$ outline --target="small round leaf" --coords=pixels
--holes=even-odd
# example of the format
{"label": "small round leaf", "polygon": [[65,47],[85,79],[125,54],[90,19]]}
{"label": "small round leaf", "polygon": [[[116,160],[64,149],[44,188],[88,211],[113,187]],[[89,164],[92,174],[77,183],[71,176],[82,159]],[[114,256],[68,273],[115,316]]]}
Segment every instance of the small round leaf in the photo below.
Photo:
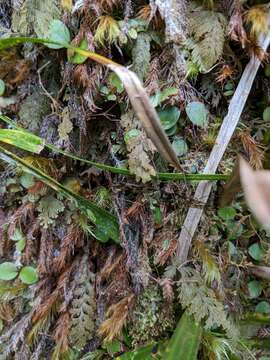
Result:
{"label": "small round leaf", "polygon": [[248,250],[249,255],[255,260],[257,261],[261,261],[263,257],[264,253],[264,252],[260,244],[259,243],[255,243],[251,245]]}
{"label": "small round leaf", "polygon": [[208,125],[208,111],[203,103],[196,101],[192,101],[194,102],[190,102],[186,107],[186,112],[188,117],[194,125],[204,128]]}
{"label": "small round leaf", "polygon": [[252,280],[254,281],[250,281],[248,284],[249,295],[251,299],[253,299],[259,297],[263,289],[262,283],[256,280]]}
{"label": "small round leaf", "polygon": [[17,271],[16,265],[10,262],[5,262],[1,264],[0,265],[0,280],[4,280],[6,281],[14,279],[17,275],[18,272]]}
{"label": "small round leaf", "polygon": [[30,285],[35,283],[38,281],[38,277],[36,269],[30,266],[26,266],[22,268],[20,272],[19,277],[24,284]]}
{"label": "small round leaf", "polygon": [[60,49],[64,47],[68,44],[70,43],[70,34],[69,30],[63,22],[59,20],[53,20],[50,25],[49,32],[49,40],[57,43],[58,44],[53,44],[49,43],[45,45],[50,48],[55,49]]}
{"label": "small round leaf", "polygon": [[180,116],[180,110],[176,107],[168,107],[168,108],[161,110],[158,113],[161,123],[163,126],[164,130],[168,130],[175,126]]}
{"label": "small round leaf", "polygon": [[175,151],[177,155],[177,156],[181,156],[185,155],[188,151],[188,147],[186,143],[183,139],[179,138],[175,138],[172,144],[172,146]]}
{"label": "small round leaf", "polygon": [[270,304],[266,301],[261,301],[261,302],[257,304],[255,310],[256,312],[269,314],[270,312]]}
{"label": "small round leaf", "polygon": [[218,215],[221,219],[225,221],[232,220],[234,219],[236,214],[236,210],[232,207],[225,207],[218,210]]}

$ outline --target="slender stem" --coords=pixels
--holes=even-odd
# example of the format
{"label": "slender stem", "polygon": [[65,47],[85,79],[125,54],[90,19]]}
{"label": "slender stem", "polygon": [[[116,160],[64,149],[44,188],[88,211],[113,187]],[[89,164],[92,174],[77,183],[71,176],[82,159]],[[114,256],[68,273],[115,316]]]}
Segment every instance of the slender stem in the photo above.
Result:
{"label": "slender stem", "polygon": [[[187,181],[200,181],[204,180],[215,181],[228,180],[229,175],[223,174],[196,174],[174,173],[163,173],[157,172],[156,176],[152,176],[152,180],[171,181],[176,181],[180,180]],[[119,168],[104,164],[95,162],[90,160],[84,159],[58,148],[51,144],[45,143],[45,147],[57,153],[61,154],[70,158],[77,161],[83,162],[90,165],[100,169],[114,173],[123,175],[128,176],[133,176],[129,170],[123,168]],[[18,130],[27,131],[16,124],[16,123],[6,116],[0,115],[0,119],[12,126]]]}

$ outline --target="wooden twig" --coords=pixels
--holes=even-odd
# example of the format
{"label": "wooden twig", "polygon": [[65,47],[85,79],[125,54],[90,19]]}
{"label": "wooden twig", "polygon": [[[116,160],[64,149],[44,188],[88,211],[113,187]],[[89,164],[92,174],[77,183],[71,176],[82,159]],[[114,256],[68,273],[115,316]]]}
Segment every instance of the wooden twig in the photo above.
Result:
{"label": "wooden twig", "polygon": [[[260,65],[260,60],[254,56],[250,60],[245,69],[240,80],[236,90],[230,102],[227,115],[224,119],[208,161],[204,170],[204,174],[211,173],[215,173],[228,145],[237,125],[249,94],[255,77]],[[177,257],[180,263],[186,261],[191,243],[193,237],[196,231],[202,215],[204,206],[207,202],[212,188],[212,183],[208,181],[201,181],[197,187],[194,197],[194,204],[199,203],[200,207],[190,207],[181,230],[178,240],[177,253]],[[266,51],[270,42],[270,31],[265,35],[261,34],[258,41],[261,48]]]}

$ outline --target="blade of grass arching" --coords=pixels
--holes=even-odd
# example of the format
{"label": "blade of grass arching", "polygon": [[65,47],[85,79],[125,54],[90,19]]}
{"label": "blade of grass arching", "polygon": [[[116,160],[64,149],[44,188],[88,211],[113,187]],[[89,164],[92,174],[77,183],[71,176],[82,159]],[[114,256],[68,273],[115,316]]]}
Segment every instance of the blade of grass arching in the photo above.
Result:
{"label": "blade of grass arching", "polygon": [[197,356],[199,348],[201,342],[202,332],[202,328],[200,324],[196,323],[192,317],[185,311],[182,316],[175,330],[173,335],[168,344],[167,348],[163,357],[163,360],[197,360]]}
{"label": "blade of grass arching", "polygon": [[110,239],[114,240],[115,242],[119,243],[119,228],[118,223],[115,217],[111,214],[90,201],[75,193],[45,173],[29,164],[24,160],[18,156],[4,148],[5,147],[0,146],[0,152],[3,156],[3,160],[22,166],[25,170],[29,172],[38,178],[47,185],[71,200],[75,202],[80,210],[86,214],[89,219],[96,227],[93,231],[97,240],[102,242],[106,242]]}
{"label": "blade of grass arching", "polygon": [[162,157],[168,161],[172,165],[178,169],[181,168],[178,158],[161,124],[157,113],[136,74],[125,67],[107,58],[93,52],[75,47],[67,43],[60,44],[56,42],[45,39],[30,38],[24,37],[1,39],[0,42],[0,50],[26,42],[40,43],[44,45],[49,44],[61,45],[59,46],[73,51],[101,64],[106,66],[119,76],[124,86],[129,97],[134,110],[138,118],[141,122],[148,136],[152,141]]}
{"label": "blade of grass arching", "polygon": [[[51,144],[45,143],[44,140],[22,128],[17,125],[16,123],[6,116],[0,115],[0,119],[12,126],[17,130],[22,131],[18,135],[23,137],[23,132],[30,135],[26,140],[30,142],[32,141],[34,142],[33,146],[39,145],[38,150],[43,146],[55,152],[63,155],[77,161],[83,162],[100,169],[114,173],[129,176],[134,176],[127,169],[115,167],[108,165],[87,160],[60,149],[55,146]],[[151,178],[163,181],[176,181],[180,180],[189,181],[199,181],[203,180],[216,181],[227,180],[229,177],[229,175],[221,174],[194,174],[172,173],[158,173],[153,177]],[[16,133],[12,134],[13,130],[3,131],[7,129],[0,129],[0,141],[2,141],[32,152],[38,153],[41,151],[34,151],[34,146],[31,151],[26,148],[33,145],[27,143],[25,148],[22,141],[16,143]]]}

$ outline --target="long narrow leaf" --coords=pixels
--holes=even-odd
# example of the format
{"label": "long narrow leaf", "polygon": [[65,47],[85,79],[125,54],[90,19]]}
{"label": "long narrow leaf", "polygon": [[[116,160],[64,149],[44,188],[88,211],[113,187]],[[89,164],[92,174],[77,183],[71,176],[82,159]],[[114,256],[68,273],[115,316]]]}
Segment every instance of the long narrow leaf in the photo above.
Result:
{"label": "long narrow leaf", "polygon": [[[57,153],[61,154],[74,160],[86,163],[97,168],[113,173],[120,174],[128,176],[133,176],[127,169],[115,167],[100,163],[95,162],[82,158],[60,149],[55,146],[51,144],[45,143],[44,140],[35,135],[33,135],[34,142],[43,146]],[[176,180],[193,181],[208,180],[212,181],[225,180],[229,179],[229,175],[221,174],[194,174],[172,173],[158,173],[151,178],[164,181],[178,181]],[[12,129],[9,133],[10,142],[3,140],[6,138],[0,135],[0,140],[0,141],[8,143],[21,148],[28,151],[27,147],[23,148],[23,144],[21,141],[20,146],[16,142],[16,133],[12,134]],[[6,116],[0,115],[0,119],[12,126],[16,129],[27,134],[31,135],[31,133],[24,129],[18,126],[16,123]],[[3,130],[4,129],[0,129],[0,134]],[[33,150],[32,152],[39,153]],[[29,136],[29,142],[31,139]]]}
{"label": "long narrow leaf", "polygon": [[197,360],[197,355],[201,341],[202,333],[202,327],[194,321],[192,317],[185,312],[182,316],[167,347],[163,360]]}
{"label": "long narrow leaf", "polygon": [[118,243],[119,243],[119,230],[118,223],[115,217],[111,214],[90,201],[75,193],[46,174],[45,173],[29,164],[18,156],[7,150],[4,147],[0,146],[0,151],[4,156],[2,157],[4,161],[15,163],[23,167],[27,171],[31,173],[38,178],[47,185],[64,195],[66,197],[75,202],[80,210],[86,214],[91,222],[95,225],[96,229],[93,231],[96,237],[100,241],[105,242],[111,239]]}

